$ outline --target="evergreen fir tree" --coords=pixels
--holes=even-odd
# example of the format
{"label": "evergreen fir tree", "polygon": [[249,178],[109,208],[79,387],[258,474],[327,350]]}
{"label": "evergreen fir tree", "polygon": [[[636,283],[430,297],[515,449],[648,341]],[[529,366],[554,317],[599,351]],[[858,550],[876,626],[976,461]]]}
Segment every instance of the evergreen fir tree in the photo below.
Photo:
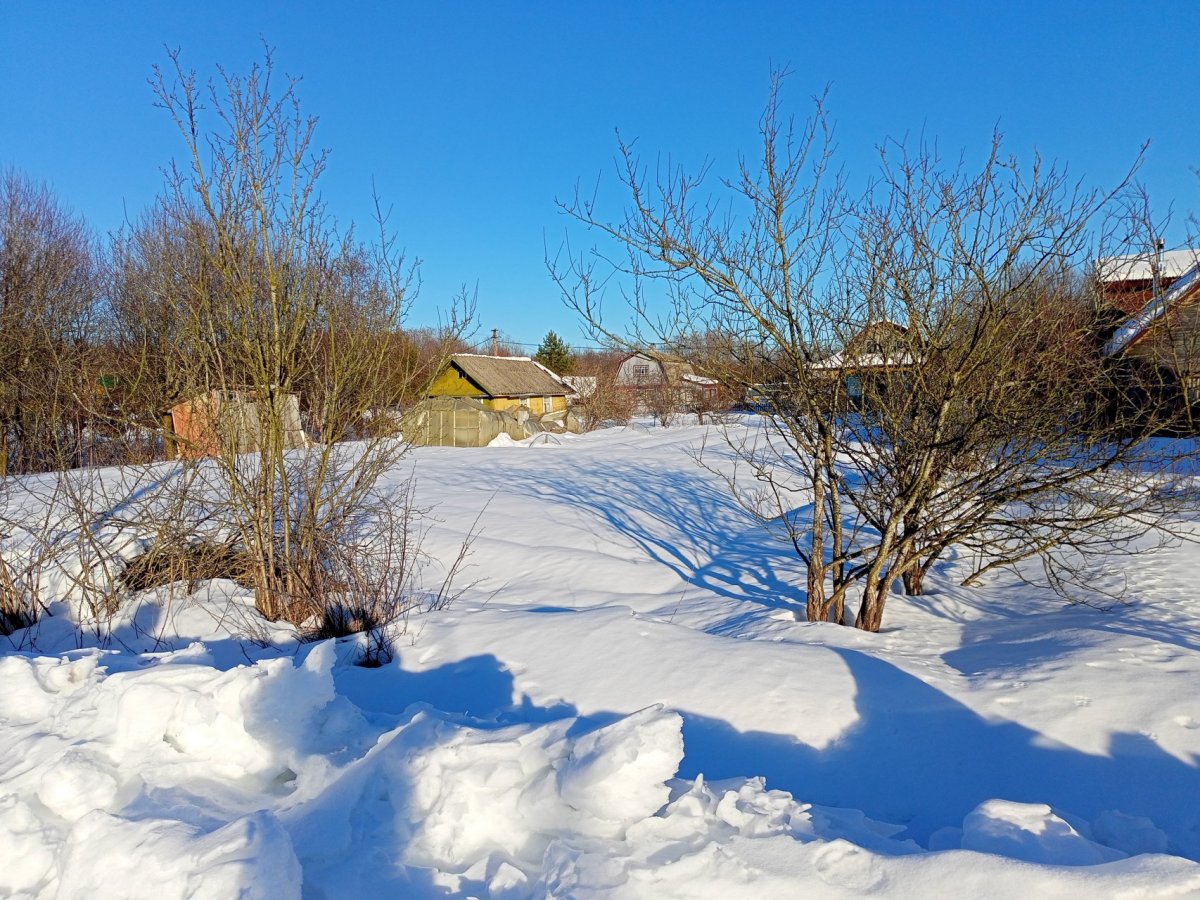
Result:
{"label": "evergreen fir tree", "polygon": [[570,374],[574,364],[574,358],[567,344],[553,331],[549,331],[539,346],[534,358],[540,363],[558,375]]}

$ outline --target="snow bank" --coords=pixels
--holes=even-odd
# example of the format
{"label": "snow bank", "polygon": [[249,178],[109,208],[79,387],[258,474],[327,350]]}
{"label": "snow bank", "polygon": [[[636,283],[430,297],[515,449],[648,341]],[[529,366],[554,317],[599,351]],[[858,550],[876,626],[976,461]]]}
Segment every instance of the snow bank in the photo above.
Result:
{"label": "snow bank", "polygon": [[[502,880],[525,882],[538,872],[548,848],[558,843],[574,845],[622,838],[628,829],[654,815],[668,800],[667,780],[673,776],[683,752],[678,714],[651,708],[576,738],[568,734],[578,721],[569,718],[537,727],[526,725],[487,729],[458,724],[429,709],[418,711],[409,723],[383,736],[373,752],[344,773],[333,788],[315,801],[291,808],[285,815],[301,858],[310,862],[305,877],[334,891],[359,882],[364,889],[377,874],[363,869],[359,852],[363,842],[388,848],[389,856],[405,863],[474,881],[503,870]],[[377,815],[365,820],[358,815],[383,796],[391,804],[376,804]]]}
{"label": "snow bank", "polygon": [[[903,828],[871,820],[859,811],[814,807],[753,778],[713,783],[675,778],[685,753],[682,716],[658,705],[602,721],[574,716],[506,725],[414,705],[389,722],[365,714],[335,692],[336,644],[326,641],[295,660],[280,658],[223,671],[195,663],[196,652],[150,658],[92,650],[57,658],[11,655],[0,660],[0,766],[0,839],[12,861],[0,868],[0,893],[10,896],[128,898],[287,897],[361,895],[531,897],[771,897],[818,889],[826,896],[930,896],[972,883],[996,896],[1041,895],[1047,884],[1078,892],[1102,869],[1105,887],[1137,887],[1149,897],[1200,888],[1200,866],[1175,857],[1127,855],[1096,843],[1045,807],[994,801],[984,804],[963,822],[959,851],[938,854],[896,836]],[[1109,817],[1104,827],[1130,840],[1154,843],[1149,823]]]}
{"label": "snow bank", "polygon": [[963,823],[962,848],[1034,862],[1074,866],[1094,865],[1123,858],[1127,854],[1101,845],[1086,838],[1044,804],[1024,804],[992,799],[982,804],[968,815]]}

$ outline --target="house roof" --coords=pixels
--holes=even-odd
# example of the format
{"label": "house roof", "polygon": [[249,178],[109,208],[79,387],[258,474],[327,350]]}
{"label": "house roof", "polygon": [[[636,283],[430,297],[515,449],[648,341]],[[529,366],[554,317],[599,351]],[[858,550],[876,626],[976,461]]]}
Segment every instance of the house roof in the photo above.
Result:
{"label": "house roof", "polygon": [[566,396],[570,390],[557,377],[528,357],[502,357],[471,354],[453,354],[449,361],[491,397]]}
{"label": "house roof", "polygon": [[1152,252],[1105,257],[1097,259],[1096,270],[1097,279],[1102,283],[1152,280],[1155,276],[1154,270],[1156,258],[1160,259],[1158,277],[1170,279],[1179,278],[1195,267],[1200,259],[1200,249],[1184,249],[1164,251],[1160,255]]}
{"label": "house roof", "polygon": [[677,384],[690,376],[694,376],[694,368],[690,363],[670,357],[659,357],[658,361],[669,384]]}
{"label": "house roof", "polygon": [[814,370],[879,369],[912,366],[915,359],[907,347],[908,328],[896,322],[886,319],[868,321],[861,329],[847,340],[845,348],[811,364],[809,368]]}
{"label": "house roof", "polygon": [[1193,263],[1193,266],[1174,282],[1169,288],[1150,300],[1143,308],[1123,322],[1105,344],[1104,354],[1110,356],[1120,353],[1144,334],[1173,307],[1200,293],[1200,263]]}

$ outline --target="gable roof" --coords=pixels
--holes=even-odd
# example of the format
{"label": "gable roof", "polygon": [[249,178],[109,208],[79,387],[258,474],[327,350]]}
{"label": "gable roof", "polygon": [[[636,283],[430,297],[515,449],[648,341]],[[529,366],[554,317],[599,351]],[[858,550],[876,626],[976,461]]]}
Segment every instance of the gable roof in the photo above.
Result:
{"label": "gable roof", "polygon": [[1121,352],[1143,335],[1173,307],[1178,305],[1197,293],[1200,288],[1200,263],[1194,265],[1187,271],[1166,290],[1154,297],[1138,312],[1123,322],[1105,344],[1103,351],[1106,356],[1111,356]]}
{"label": "gable roof", "polygon": [[695,376],[694,367],[685,360],[652,349],[631,352],[622,359],[620,364],[622,367],[628,362],[635,359],[644,360],[649,364],[657,366],[665,382],[670,385],[677,385],[684,381],[693,381],[701,376]]}
{"label": "gable roof", "polygon": [[570,391],[557,377],[528,357],[502,357],[471,354],[453,354],[449,362],[491,397],[566,396]]}

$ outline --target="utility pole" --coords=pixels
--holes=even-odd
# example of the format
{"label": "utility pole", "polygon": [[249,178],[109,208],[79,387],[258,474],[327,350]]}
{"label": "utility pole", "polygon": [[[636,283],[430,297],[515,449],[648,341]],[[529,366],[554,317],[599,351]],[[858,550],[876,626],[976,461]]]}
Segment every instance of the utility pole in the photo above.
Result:
{"label": "utility pole", "polygon": [[1161,292],[1162,269],[1163,255],[1165,245],[1165,241],[1160,236],[1155,243],[1155,255],[1152,265],[1152,299],[1158,297]]}
{"label": "utility pole", "polygon": [[499,332],[497,328],[493,328],[491,335],[491,351],[492,355],[499,355]]}

